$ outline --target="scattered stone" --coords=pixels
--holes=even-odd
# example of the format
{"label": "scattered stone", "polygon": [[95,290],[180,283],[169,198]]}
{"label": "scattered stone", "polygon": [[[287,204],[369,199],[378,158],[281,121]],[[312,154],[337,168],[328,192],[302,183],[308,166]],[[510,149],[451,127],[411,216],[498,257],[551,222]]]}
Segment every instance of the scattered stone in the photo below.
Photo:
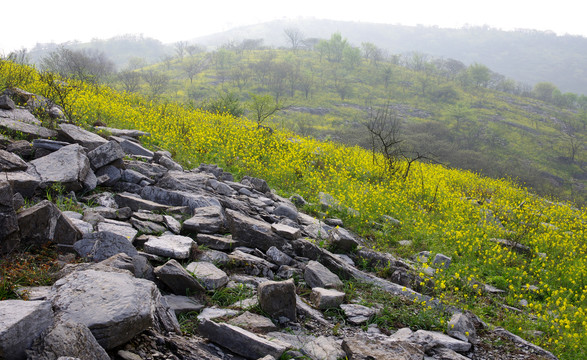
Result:
{"label": "scattered stone", "polygon": [[323,288],[327,288],[342,289],[343,284],[339,277],[326,268],[325,266],[317,262],[312,260],[308,264],[305,269],[304,274],[304,278],[306,282],[310,288],[318,287]]}
{"label": "scattered stone", "polygon": [[66,142],[47,139],[34,139],[32,143],[34,149],[38,150],[39,149],[44,149],[50,151],[48,152],[53,152],[58,150],[65,146],[70,145],[70,143]]}
{"label": "scattered stone", "polygon": [[295,285],[293,279],[279,282],[273,281],[268,281],[263,283],[258,286],[258,298],[261,309],[267,313],[271,317],[276,319],[282,316],[292,321],[296,321],[296,302]]}
{"label": "scattered stone", "polygon": [[437,253],[432,261],[431,265],[437,268],[448,269],[452,261],[452,259],[444,254],[438,253],[438,255]]}
{"label": "scattered stone", "polygon": [[336,308],[342,304],[346,293],[335,290],[321,288],[316,286],[312,291],[310,298],[315,307],[322,310],[332,308]]}
{"label": "scattered stone", "polygon": [[424,360],[424,353],[419,347],[404,341],[386,342],[382,342],[362,334],[359,334],[352,337],[346,337],[342,343],[342,347],[349,359],[366,360]]}
{"label": "scattered stone", "polygon": [[19,360],[25,358],[25,350],[29,348],[33,342],[42,332],[53,324],[53,313],[51,303],[47,301],[0,300],[0,358],[8,360]]}
{"label": "scattered stone", "polygon": [[228,321],[229,324],[233,325],[238,326],[252,332],[257,333],[265,333],[278,330],[274,324],[269,318],[246,311],[243,314]]}
{"label": "scattered stone", "polygon": [[219,308],[213,307],[211,308],[205,308],[197,317],[198,321],[208,320],[212,320],[218,318],[229,317],[237,315],[239,312],[235,310],[229,309]]}
{"label": "scattered stone", "polygon": [[124,223],[124,225],[115,224],[108,222],[101,222],[97,224],[97,231],[102,232],[109,232],[114,233],[120,235],[124,237],[131,243],[133,243],[138,233],[139,232],[130,225],[131,224]]}
{"label": "scattered stone", "polygon": [[102,261],[120,253],[123,253],[131,257],[138,255],[138,252],[128,239],[121,235],[105,231],[100,231],[85,235],[84,237],[73,245],[73,249],[83,258],[96,262]]}
{"label": "scattered stone", "polygon": [[179,295],[171,294],[163,296],[166,302],[169,306],[171,310],[173,310],[176,316],[179,316],[180,314],[192,312],[198,312],[202,310],[204,306],[198,299],[191,297]]}
{"label": "scattered stone", "polygon": [[229,228],[234,240],[238,241],[243,246],[248,246],[257,248],[263,251],[268,250],[272,245],[282,250],[289,248],[290,246],[286,239],[276,234],[272,229],[270,224],[247,216],[235,211],[227,209],[226,212]]}
{"label": "scattered stone", "polygon": [[185,221],[182,228],[184,231],[196,233],[213,234],[221,232],[226,229],[226,218],[221,207],[209,206],[195,209],[193,217]]}
{"label": "scattered stone", "polygon": [[457,352],[464,353],[468,352],[471,348],[471,343],[470,343],[456,339],[442,333],[424,330],[418,330],[409,337],[408,341],[418,344],[423,347],[425,351],[435,348],[446,348]]}
{"label": "scattered stone", "polygon": [[281,265],[283,266],[280,266],[276,274],[275,275],[279,278],[286,280],[284,279],[298,279],[298,280],[303,278],[303,271],[300,269],[285,265]]}
{"label": "scattered stone", "polygon": [[166,229],[163,225],[150,221],[144,221],[133,217],[130,221],[133,227],[134,227],[142,233],[145,234],[152,234],[156,235],[164,233]]}
{"label": "scattered stone", "polygon": [[473,320],[469,314],[459,312],[454,314],[453,314],[447,326],[447,334],[450,336],[460,340],[469,342],[474,343],[476,339],[476,329]]}
{"label": "scattered stone", "polygon": [[187,206],[193,211],[198,208],[212,206],[221,207],[220,203],[216,198],[202,195],[199,195],[182,191],[167,190],[156,186],[145,186],[141,191],[140,195],[142,198],[166,205],[173,206]]}
{"label": "scattered stone", "polygon": [[531,249],[527,246],[517,242],[511,240],[495,238],[494,238],[489,239],[489,240],[509,249],[520,254],[526,254],[526,255],[531,253]]}
{"label": "scattered stone", "polygon": [[279,235],[287,239],[293,240],[297,239],[301,236],[301,232],[300,229],[283,224],[279,223],[275,224],[271,224],[271,227],[274,232]]}
{"label": "scattered stone", "polygon": [[290,345],[277,340],[271,341],[268,340],[236,326],[224,323],[218,323],[208,320],[203,320],[198,327],[198,332],[213,342],[222,346],[232,351],[237,354],[249,359],[258,359],[268,355],[278,358],[285,352]]}
{"label": "scattered stone", "polygon": [[123,158],[124,157],[124,153],[121,147],[118,142],[113,141],[109,141],[88,152],[88,157],[93,170],[100,168]]}
{"label": "scattered stone", "polygon": [[290,265],[295,261],[290,256],[284,253],[278,249],[274,246],[272,246],[266,251],[266,255],[271,259],[271,261],[278,265]]}
{"label": "scattered stone", "polygon": [[23,160],[17,155],[7,151],[0,149],[0,171],[22,171],[27,170],[28,166],[24,160]]}
{"label": "scattered stone", "polygon": [[59,129],[60,127],[58,139],[66,142],[73,143],[77,143],[91,151],[102,145],[106,144],[108,141],[100,136],[96,134],[83,129],[77,126],[70,124],[59,124]]}
{"label": "scattered stone", "polygon": [[144,245],[144,251],[156,255],[178,259],[187,259],[189,258],[193,247],[196,246],[194,241],[189,237],[178,235],[165,235],[158,237],[150,237],[148,241]]}
{"label": "scattered stone", "polygon": [[34,286],[36,287],[28,286],[24,286],[22,287],[18,287],[15,291],[21,299],[30,301],[39,300],[46,300],[50,292],[51,288],[50,286]]}
{"label": "scattered stone", "polygon": [[0,98],[0,109],[7,110],[11,110],[15,109],[16,106],[14,102],[11,98],[6,95],[1,95]]}
{"label": "scattered stone", "polygon": [[281,217],[285,217],[290,219],[293,221],[297,221],[298,215],[298,213],[296,209],[284,204],[280,204],[282,205],[277,206],[273,211],[274,214]]}
{"label": "scattered stone", "polygon": [[301,347],[301,351],[312,359],[329,360],[333,360],[344,359],[346,356],[346,352],[343,350],[341,345],[332,337],[319,336],[319,337],[311,339],[309,342],[307,342]]}
{"label": "scattered stone", "polygon": [[198,244],[217,250],[221,250],[225,251],[233,249],[237,247],[238,242],[234,241],[230,235],[225,237],[205,234],[199,234],[195,237]]}
{"label": "scattered stone", "polygon": [[83,324],[64,321],[59,321],[46,331],[41,338],[34,342],[32,349],[27,352],[27,359],[57,359],[63,357],[72,357],[81,359],[96,360],[109,360],[110,358],[104,349],[98,343],[89,328]]}
{"label": "scattered stone", "polygon": [[270,189],[268,185],[265,180],[257,178],[246,176],[245,175],[241,181],[242,184],[249,186],[257,191],[261,193],[266,193],[270,192]]}
{"label": "scattered stone", "polygon": [[377,309],[370,308],[362,305],[354,304],[343,304],[339,306],[344,312],[347,319],[351,324],[357,325],[361,325],[369,321],[371,317],[372,317],[377,313]]}
{"label": "scattered stone", "polygon": [[126,193],[122,193],[120,194],[116,194],[114,198],[119,207],[128,207],[135,212],[140,210],[159,211],[163,211],[168,210],[169,206],[161,204],[148,200],[142,199],[141,197]]}
{"label": "scattered stone", "polygon": [[153,158],[154,154],[153,152],[145,148],[139,144],[133,141],[128,140],[117,136],[112,136],[111,139],[119,143],[124,153],[132,155],[144,156],[149,158]]}
{"label": "scattered stone", "polygon": [[347,230],[343,228],[337,227],[330,231],[328,235],[331,242],[334,247],[344,252],[349,252],[356,248],[361,244],[357,240],[354,235],[353,235]]}
{"label": "scattered stone", "polygon": [[172,259],[165,263],[165,264],[155,268],[154,272],[157,278],[167,285],[175,295],[194,295],[199,296],[205,292],[205,288],[185,269],[177,261]]}
{"label": "scattered stone", "polygon": [[25,122],[7,118],[0,116],[0,128],[10,135],[19,135],[24,137],[30,140],[38,138],[53,138],[57,136],[57,132],[38,125],[30,124]]}
{"label": "scattered stone", "polygon": [[186,268],[187,271],[192,273],[194,277],[200,281],[204,286],[208,290],[213,290],[218,289],[225,286],[228,282],[228,278],[227,274],[223,271],[217,268],[214,264],[207,262],[191,262]]}

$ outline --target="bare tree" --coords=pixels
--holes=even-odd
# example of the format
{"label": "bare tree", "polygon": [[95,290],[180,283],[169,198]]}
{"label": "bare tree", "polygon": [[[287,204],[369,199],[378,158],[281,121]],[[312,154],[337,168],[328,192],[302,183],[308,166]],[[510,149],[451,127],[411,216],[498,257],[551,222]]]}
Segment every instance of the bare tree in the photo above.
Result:
{"label": "bare tree", "polygon": [[127,70],[119,72],[117,76],[119,80],[122,84],[124,88],[124,90],[130,93],[136,92],[139,89],[141,77],[141,74],[135,71]]}
{"label": "bare tree", "polygon": [[193,58],[187,59],[182,63],[182,68],[186,75],[190,80],[190,84],[192,83],[195,75],[196,75],[205,69],[211,61],[209,55],[199,60]]}
{"label": "bare tree", "polygon": [[291,44],[292,50],[296,50],[303,44],[304,36],[304,35],[298,28],[292,27],[284,29],[284,31],[285,35]]}
{"label": "bare tree", "polygon": [[149,87],[152,95],[154,97],[158,96],[164,93],[169,83],[169,77],[165,74],[153,70],[149,70],[142,73],[142,77]]}
{"label": "bare tree", "polygon": [[105,56],[104,52],[82,50],[82,51],[68,49],[64,47],[60,47],[42,59],[42,69],[56,73],[63,77],[72,78],[83,81],[93,83],[100,83],[109,75],[114,71],[114,63]]}
{"label": "bare tree", "polygon": [[188,43],[185,41],[180,41],[174,44],[176,54],[179,59],[183,59],[183,58],[187,51]]}

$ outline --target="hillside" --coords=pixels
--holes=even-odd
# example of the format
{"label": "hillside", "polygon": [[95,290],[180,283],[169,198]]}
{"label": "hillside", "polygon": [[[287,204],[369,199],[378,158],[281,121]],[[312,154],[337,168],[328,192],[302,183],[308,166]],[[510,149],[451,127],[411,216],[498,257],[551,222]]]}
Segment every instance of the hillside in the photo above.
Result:
{"label": "hillside", "polygon": [[[414,55],[400,61],[394,56],[384,57],[374,44],[356,48],[342,35],[336,34],[322,44],[335,44],[340,48],[338,57],[319,47],[314,50],[259,50],[260,41],[236,43],[216,51],[178,58],[136,71],[133,77],[119,78],[112,84],[119,89],[137,91],[150,96],[161,96],[213,111],[229,111],[238,116],[245,112],[251,117],[251,94],[273,98],[283,110],[263,121],[263,125],[288,130],[304,135],[373,149],[372,135],[366,126],[370,116],[385,107],[389,110],[387,116],[398,123],[396,134],[402,154],[412,158],[422,153],[430,161],[453,167],[477,171],[496,178],[510,177],[544,195],[568,199],[582,205],[587,197],[586,147],[587,97],[569,93],[563,94],[549,83],[544,83],[531,91],[479,63],[469,66],[454,60],[437,59]],[[227,109],[213,109],[214,103]]]}
{"label": "hillside", "polygon": [[358,46],[363,42],[371,42],[392,54],[408,54],[416,52],[439,58],[452,58],[463,62],[467,65],[482,63],[497,72],[515,80],[533,86],[538,82],[547,81],[552,82],[564,92],[587,94],[587,39],[579,36],[558,36],[552,33],[529,30],[505,31],[484,27],[475,27],[459,29],[446,29],[434,27],[379,24],[310,19],[281,20],[237,28],[218,34],[192,39],[193,42],[208,46],[219,46],[230,41],[239,42],[245,39],[263,39],[266,45],[276,47],[289,47],[289,41],[284,35],[284,28],[298,28],[306,38],[328,39],[332,33],[341,32],[353,45]]}
{"label": "hillside", "polygon": [[[185,168],[194,169],[201,163],[215,163],[233,174],[237,180],[250,176],[263,178],[283,197],[297,193],[310,202],[303,209],[323,220],[337,218],[348,228],[360,236],[365,249],[374,248],[414,262],[427,255],[418,273],[412,273],[425,294],[444,304],[472,311],[488,323],[503,327],[550,350],[563,359],[584,358],[587,338],[586,301],[587,257],[585,244],[586,210],[540,198],[508,181],[485,178],[470,172],[417,162],[406,172],[408,163],[400,161],[401,175],[382,171],[381,156],[364,149],[297,135],[284,130],[271,131],[245,118],[236,118],[226,114],[203,112],[172,101],[159,101],[69,79],[65,82],[40,76],[33,69],[2,62],[0,69],[2,87],[17,86],[48,97],[62,107],[74,123],[89,127],[98,120],[114,127],[142,130],[151,134],[144,144],[167,149]],[[366,261],[356,265],[366,271],[374,270],[389,282],[400,281],[391,267],[382,268]],[[305,247],[304,257],[310,256],[311,250],[332,246],[321,227],[313,235],[314,243]],[[347,288],[348,293],[362,298],[361,304],[373,306],[370,292],[355,284]],[[432,255],[450,256],[450,266],[431,272]],[[424,314],[407,320],[415,329],[437,315]],[[377,324],[385,329],[396,329],[393,317],[386,317]],[[238,198],[227,197],[224,207],[239,208]],[[231,229],[232,233],[249,242],[249,233]],[[170,180],[167,186],[179,186],[181,182]],[[44,118],[48,126],[55,125],[50,118]],[[258,199],[258,206],[265,206],[262,199]],[[184,173],[192,177],[198,171]],[[270,216],[256,221],[269,221]]]}

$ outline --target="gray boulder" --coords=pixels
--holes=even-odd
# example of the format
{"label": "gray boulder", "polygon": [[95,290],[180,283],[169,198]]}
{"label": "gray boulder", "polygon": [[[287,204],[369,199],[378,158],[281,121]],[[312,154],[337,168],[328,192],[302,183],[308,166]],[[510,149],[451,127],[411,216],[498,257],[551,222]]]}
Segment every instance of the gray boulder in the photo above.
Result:
{"label": "gray boulder", "polygon": [[334,227],[329,233],[329,238],[332,244],[335,248],[340,250],[344,252],[349,252],[357,248],[360,244],[354,235],[347,230],[339,227]]}
{"label": "gray boulder", "polygon": [[[10,135],[14,136],[15,135],[23,136],[30,140],[38,138],[53,138],[57,136],[57,132],[38,125],[28,123],[10,118],[2,117],[3,114],[0,110],[0,128]],[[13,113],[8,116],[13,117]],[[11,113],[15,112],[13,110]]]}
{"label": "gray boulder", "polygon": [[89,181],[94,174],[90,168],[90,164],[85,152],[81,146],[76,144],[72,144],[41,158],[33,160],[29,163],[31,165],[27,172],[40,177],[42,187],[47,187],[54,183],[59,183],[63,185],[66,191],[78,191],[82,189],[93,190]]}
{"label": "gray boulder", "polygon": [[203,245],[212,249],[225,251],[230,250],[236,248],[238,242],[234,241],[231,236],[222,236],[210,235],[201,233],[196,235],[196,240],[198,244]]}
{"label": "gray boulder", "polygon": [[82,324],[89,328],[97,341],[104,349],[108,350],[125,343],[149,327],[153,327],[158,330],[179,333],[179,325],[175,316],[162,300],[161,294],[154,283],[147,280],[134,278],[128,271],[109,268],[111,271],[100,271],[92,269],[75,271],[57,281],[53,286],[50,299],[57,316],[62,320]]}
{"label": "gray boulder", "polygon": [[14,198],[11,185],[5,181],[0,181],[0,254],[6,253],[13,250],[19,244],[19,233],[18,218],[15,211],[13,199]]}
{"label": "gray boulder", "polygon": [[295,285],[293,279],[279,282],[277,281],[268,281],[259,285],[257,290],[259,302],[261,309],[273,318],[285,317],[291,321],[296,321],[296,300]]}
{"label": "gray boulder", "polygon": [[13,100],[7,95],[1,95],[0,98],[0,109],[7,110],[11,110],[15,109],[16,106]]}
{"label": "gray boulder", "polygon": [[169,206],[141,198],[141,197],[133,194],[125,193],[119,193],[121,194],[116,194],[114,198],[119,207],[129,207],[133,211],[145,210],[156,211],[166,211],[169,207]]}
{"label": "gray boulder", "polygon": [[216,323],[210,320],[203,320],[198,327],[199,334],[209,339],[210,341],[220,345],[248,359],[258,359],[270,355],[277,359],[285,352],[290,345],[277,340],[271,341],[261,337],[239,327],[224,323]]}
{"label": "gray boulder", "polygon": [[192,295],[199,296],[207,290],[185,269],[177,261],[172,259],[163,265],[155,268],[155,274],[157,278],[170,288],[173,293],[179,295]]}
{"label": "gray boulder", "polygon": [[62,250],[69,249],[82,237],[82,233],[71,221],[67,216],[63,215],[59,209],[54,204],[47,200],[45,200],[37,204],[18,213],[18,225],[20,230],[21,246],[37,245],[41,245],[50,241],[56,243]]}
{"label": "gray boulder", "polygon": [[96,176],[101,179],[100,181],[100,185],[105,186],[112,186],[116,184],[122,177],[122,171],[115,166],[111,165],[107,165],[98,169],[95,173]]}
{"label": "gray boulder", "polygon": [[165,295],[164,298],[170,308],[177,316],[183,313],[193,312],[197,312],[203,310],[204,306],[199,300],[193,297],[184,296],[180,295],[171,294],[169,295]]}
{"label": "gray boulder", "polygon": [[272,262],[278,265],[290,265],[294,263],[294,259],[289,256],[278,249],[274,246],[272,246],[266,251],[266,255],[270,258]]}
{"label": "gray boulder", "polygon": [[345,294],[346,293],[335,290],[321,288],[316,286],[312,291],[310,299],[313,304],[317,309],[321,309],[336,308],[341,305],[344,300]]}
{"label": "gray boulder", "polygon": [[297,228],[285,224],[279,223],[275,224],[271,224],[271,227],[274,232],[279,235],[287,239],[292,240],[298,239],[301,235],[301,231]]}
{"label": "gray boulder", "polygon": [[238,241],[241,245],[259,249],[266,252],[270,247],[274,246],[280,249],[285,249],[290,248],[287,239],[280,236],[273,231],[270,224],[250,217],[235,211],[227,209],[226,214],[230,231],[233,236],[234,240]]}
{"label": "gray boulder", "polygon": [[114,141],[109,141],[88,152],[87,156],[89,158],[92,169],[98,169],[109,164],[121,159],[124,157],[124,153],[121,147],[118,142]]}
{"label": "gray boulder", "polygon": [[198,208],[212,206],[221,207],[220,203],[216,198],[182,191],[169,190],[154,186],[145,186],[141,191],[140,195],[144,199],[171,206],[187,206],[193,211]]}
{"label": "gray boulder", "polygon": [[214,264],[207,262],[191,262],[186,268],[187,271],[193,274],[193,276],[201,282],[207,290],[213,290],[218,289],[225,286],[228,282],[228,277],[226,273],[218,268]]}
{"label": "gray boulder", "polygon": [[340,306],[344,313],[350,323],[356,325],[360,325],[364,324],[369,321],[369,319],[375,315],[377,311],[376,309],[357,304],[342,304]]}
{"label": "gray boulder", "polygon": [[423,347],[425,351],[435,348],[446,348],[457,352],[466,353],[471,349],[471,343],[459,340],[438,332],[423,330],[418,330],[411,335],[408,339],[408,341],[419,345]]}
{"label": "gray boulder", "polygon": [[189,237],[178,235],[165,235],[158,237],[150,237],[148,241],[144,245],[144,251],[151,254],[178,259],[188,259],[192,253],[192,248],[196,246],[195,242]]}
{"label": "gray boulder", "polygon": [[225,230],[227,222],[223,211],[221,207],[211,206],[194,209],[194,217],[185,221],[182,228],[184,231],[196,233],[212,234],[221,232]]}
{"label": "gray boulder", "polygon": [[102,145],[106,144],[108,141],[100,136],[96,134],[83,129],[77,126],[70,124],[59,124],[59,131],[58,140],[65,141],[71,143],[77,143],[91,151]]}
{"label": "gray boulder", "polygon": [[246,311],[242,314],[228,321],[229,324],[233,325],[238,326],[252,332],[257,333],[266,333],[271,331],[275,331],[278,329],[273,322],[269,318]]}
{"label": "gray boulder", "polygon": [[323,265],[316,261],[311,260],[308,264],[305,269],[304,274],[304,278],[308,286],[312,288],[316,287],[327,288],[342,289],[343,284],[339,277],[333,273],[327,268]]}
{"label": "gray boulder", "polygon": [[27,351],[27,359],[32,360],[54,360],[63,357],[73,357],[86,360],[109,360],[110,358],[104,349],[100,346],[87,326],[83,324],[60,321],[45,331],[42,337],[36,340],[31,349]]}
{"label": "gray boulder", "polygon": [[343,340],[342,347],[349,359],[366,360],[424,360],[424,352],[419,347],[404,341],[384,342],[378,339],[374,339],[362,334],[359,334],[351,337],[347,337]]}
{"label": "gray boulder", "polygon": [[86,235],[80,240],[73,245],[74,250],[82,257],[97,262],[102,261],[120,253],[123,253],[131,257],[138,255],[138,252],[128,239],[121,235],[105,231],[101,231]]}
{"label": "gray boulder", "polygon": [[20,171],[27,170],[28,166],[25,161],[20,158],[19,156],[7,151],[0,149],[0,171]]}
{"label": "gray boulder", "polygon": [[50,302],[45,301],[0,300],[0,358],[8,360],[19,360],[25,358],[25,350],[31,346],[33,342],[42,332],[53,324],[53,313]]}
{"label": "gray boulder", "polygon": [[128,140],[117,136],[113,136],[110,138],[119,143],[124,153],[132,155],[144,156],[150,158],[152,158],[154,154],[153,152],[145,148],[139,144],[133,141]]}
{"label": "gray boulder", "polygon": [[270,192],[270,189],[266,181],[262,179],[246,176],[245,175],[241,181],[242,184],[249,186],[257,191],[262,193],[266,193]]}
{"label": "gray boulder", "polygon": [[29,197],[33,196],[35,192],[38,188],[40,186],[41,180],[37,173],[31,174],[24,172],[18,171],[20,172],[0,172],[0,178],[4,181],[8,182],[12,187],[14,193],[20,193],[24,197]]}

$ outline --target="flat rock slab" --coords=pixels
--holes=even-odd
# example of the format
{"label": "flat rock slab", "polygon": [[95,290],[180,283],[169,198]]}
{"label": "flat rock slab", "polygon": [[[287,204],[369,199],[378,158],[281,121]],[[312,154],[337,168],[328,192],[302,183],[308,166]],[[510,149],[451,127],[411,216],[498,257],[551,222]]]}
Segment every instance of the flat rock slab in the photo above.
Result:
{"label": "flat rock slab", "polygon": [[57,281],[53,286],[51,298],[53,308],[58,316],[63,320],[86,325],[91,331],[98,343],[107,350],[125,343],[141,332],[152,326],[159,327],[163,326],[167,331],[179,331],[179,325],[176,318],[161,304],[161,294],[154,283],[147,280],[134,278],[128,271],[112,269],[112,271],[83,270],[74,272]]}
{"label": "flat rock slab", "polygon": [[341,305],[345,297],[345,293],[340,291],[330,289],[326,289],[318,287],[314,287],[312,291],[310,298],[312,302],[316,308],[321,309],[336,308]]}
{"label": "flat rock slab", "polygon": [[238,326],[252,332],[259,333],[265,333],[273,331],[277,331],[277,327],[269,318],[246,311],[242,314],[237,317],[231,319],[227,322],[232,325]]}
{"label": "flat rock slab", "polygon": [[0,300],[0,358],[8,360],[25,359],[25,350],[30,347],[34,339],[38,336],[46,329],[53,324],[53,313],[50,302],[46,301]]}
{"label": "flat rock slab", "polygon": [[97,130],[103,130],[108,132],[114,136],[120,137],[121,136],[126,136],[134,138],[138,138],[144,136],[150,136],[150,134],[146,132],[138,130],[130,129],[120,129],[108,127],[99,126],[95,126]]}
{"label": "flat rock slab", "polygon": [[227,208],[226,214],[230,231],[234,239],[239,242],[242,246],[246,246],[259,249],[266,252],[270,247],[274,246],[282,250],[290,247],[288,240],[274,232],[270,224],[253,218],[238,212],[228,209]]}
{"label": "flat rock slab", "polygon": [[237,247],[238,243],[237,241],[233,240],[231,236],[228,237],[224,236],[220,236],[205,234],[197,234],[196,239],[197,243],[205,246],[211,249],[218,250],[223,250],[225,251],[233,249]]}
{"label": "flat rock slab", "polygon": [[277,281],[268,281],[259,285],[257,290],[260,308],[273,318],[285,317],[291,321],[296,321],[296,300],[295,285],[293,279],[279,282]]}
{"label": "flat rock slab", "polygon": [[107,222],[101,222],[97,224],[97,231],[102,231],[114,233],[120,235],[124,237],[131,243],[133,243],[138,233],[139,232],[130,225],[123,225],[115,224]]}
{"label": "flat rock slab", "polygon": [[379,340],[375,340],[363,335],[358,335],[353,337],[348,337],[343,340],[342,347],[349,359],[366,360],[420,360],[424,359],[424,353],[421,349],[414,345],[404,341],[388,342],[383,342]]}
{"label": "flat rock slab", "polygon": [[67,191],[78,191],[88,186],[86,184],[93,173],[90,167],[90,163],[81,145],[73,144],[64,147],[57,151],[38,159],[33,160],[28,164],[32,165],[32,171],[29,167],[29,172],[33,171],[33,173],[38,174],[41,180],[41,186],[48,186],[54,183],[60,183],[65,186]]}
{"label": "flat rock slab", "polygon": [[339,277],[333,273],[327,268],[323,265],[316,261],[311,260],[308,264],[304,272],[304,278],[309,287],[313,288],[316,287],[327,288],[342,289],[343,284]]}
{"label": "flat rock slab", "polygon": [[366,323],[370,318],[376,314],[376,309],[370,308],[362,305],[354,304],[343,304],[339,306],[344,312],[349,322],[355,325],[360,325]]}
{"label": "flat rock slab", "polygon": [[93,150],[101,145],[105,144],[109,141],[94,133],[88,131],[80,127],[70,124],[60,124],[59,136],[59,140],[76,143],[81,145],[89,150]]}
{"label": "flat rock slab", "polygon": [[211,308],[206,308],[196,317],[199,321],[216,319],[217,318],[234,316],[238,314],[239,312],[235,310],[222,308],[210,307]]}
{"label": "flat rock slab", "polygon": [[0,171],[22,171],[27,170],[28,166],[24,160],[17,155],[7,151],[0,149]]}
{"label": "flat rock slab", "polygon": [[151,254],[178,259],[185,259],[189,258],[192,249],[196,244],[191,238],[179,235],[164,235],[159,237],[150,237],[148,241],[144,245],[144,251]]}
{"label": "flat rock slab", "polygon": [[144,199],[171,206],[186,206],[190,208],[193,213],[194,209],[211,206],[221,207],[220,203],[216,198],[208,196],[200,195],[182,191],[169,190],[154,186],[145,186],[141,191],[140,195]]}
{"label": "flat rock slab", "polygon": [[50,358],[57,359],[62,359],[62,357],[83,359],[100,360],[109,360],[110,358],[104,349],[98,343],[88,327],[82,324],[69,322],[59,321],[49,328],[42,338],[37,339],[33,345],[32,349],[27,352],[27,359],[46,359]]}
{"label": "flat rock slab", "polygon": [[87,156],[93,169],[98,169],[124,157],[124,153],[119,143],[115,141],[109,141],[88,152]]}
{"label": "flat rock slab", "polygon": [[121,235],[115,233],[104,231],[96,232],[86,235],[80,240],[76,242],[73,246],[74,249],[81,257],[90,259],[97,262],[105,260],[120,253],[123,253],[131,257],[138,255],[138,252],[128,239]]}
{"label": "flat rock slab", "polygon": [[26,172],[18,171],[20,172],[0,172],[0,179],[8,182],[12,187],[14,193],[20,193],[24,197],[32,197],[37,189],[40,185],[41,181],[40,177],[36,174],[30,174]]}
{"label": "flat rock slab", "polygon": [[202,310],[205,306],[199,300],[192,297],[185,296],[179,295],[172,294],[168,295],[165,295],[164,298],[167,303],[177,316],[183,313],[194,312],[198,312]]}
{"label": "flat rock slab", "polygon": [[194,216],[183,223],[182,230],[189,232],[196,233],[213,234],[221,232],[226,229],[226,218],[221,207],[211,206],[194,209]]}
{"label": "flat rock slab", "polygon": [[157,211],[165,211],[170,207],[153,201],[143,199],[136,195],[125,193],[115,194],[115,200],[119,207],[128,207],[134,211],[144,210]]}
{"label": "flat rock slab", "polygon": [[258,359],[270,355],[277,359],[291,346],[278,340],[271,341],[236,326],[224,323],[218,323],[208,320],[203,320],[198,327],[198,333],[207,338],[211,341],[224,347],[232,351],[237,354],[250,359]]}
{"label": "flat rock slab", "polygon": [[228,277],[226,273],[218,268],[213,264],[209,262],[191,262],[186,268],[187,271],[192,273],[196,279],[200,280],[204,286],[208,290],[214,290],[220,288],[224,286],[228,283]]}
{"label": "flat rock slab", "polygon": [[175,295],[190,295],[199,296],[206,292],[205,288],[184,268],[176,260],[172,259],[162,265],[155,268],[154,272],[158,279],[168,286]]}
{"label": "flat rock slab", "polygon": [[418,330],[411,335],[407,340],[420,345],[426,350],[434,348],[446,348],[458,352],[464,353],[468,352],[471,348],[471,343],[459,340],[451,337],[442,333],[430,331],[422,330]]}
{"label": "flat rock slab", "polygon": [[12,135],[20,134],[20,136],[23,136],[29,140],[32,140],[38,138],[52,138],[57,136],[57,132],[53,130],[47,129],[41,126],[31,124],[21,121],[0,117],[0,128]]}

